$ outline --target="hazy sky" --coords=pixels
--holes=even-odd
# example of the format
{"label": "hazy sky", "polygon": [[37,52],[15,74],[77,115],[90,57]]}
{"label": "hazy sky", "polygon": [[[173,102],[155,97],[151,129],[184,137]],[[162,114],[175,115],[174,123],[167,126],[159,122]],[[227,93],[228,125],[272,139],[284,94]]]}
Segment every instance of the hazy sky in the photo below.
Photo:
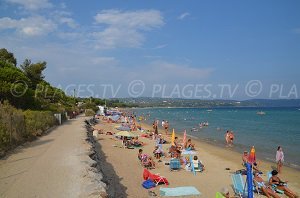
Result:
{"label": "hazy sky", "polygon": [[15,54],[20,65],[25,58],[30,58],[34,61],[44,61],[48,62],[45,74],[48,82],[69,92],[75,88],[79,96],[109,97],[146,96],[164,97],[240,99],[255,98],[300,98],[300,1],[294,0],[287,1],[277,0],[261,1],[263,0],[251,1],[238,0],[202,1],[198,0],[182,1],[167,0],[161,1],[138,0],[134,1],[92,0],[85,1],[69,0],[65,1],[37,0],[0,0],[0,48],[6,48]]}

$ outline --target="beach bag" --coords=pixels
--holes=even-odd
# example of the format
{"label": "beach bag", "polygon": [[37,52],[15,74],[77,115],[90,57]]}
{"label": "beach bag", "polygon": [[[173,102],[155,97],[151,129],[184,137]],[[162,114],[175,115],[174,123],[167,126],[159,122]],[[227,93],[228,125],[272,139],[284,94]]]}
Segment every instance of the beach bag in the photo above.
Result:
{"label": "beach bag", "polygon": [[148,179],[149,180],[145,180],[142,184],[142,185],[145,189],[149,189],[155,187],[156,186],[154,182],[152,180]]}

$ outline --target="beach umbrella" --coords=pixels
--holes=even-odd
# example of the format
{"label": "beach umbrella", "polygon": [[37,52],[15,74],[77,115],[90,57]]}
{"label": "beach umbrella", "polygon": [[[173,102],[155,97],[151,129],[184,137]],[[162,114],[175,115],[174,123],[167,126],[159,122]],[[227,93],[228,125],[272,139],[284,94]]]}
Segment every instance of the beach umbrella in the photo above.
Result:
{"label": "beach umbrella", "polygon": [[248,196],[246,197],[250,198],[253,198],[253,184],[252,171],[252,167],[250,163],[246,163],[247,173],[247,186]]}
{"label": "beach umbrella", "polygon": [[254,164],[252,163],[256,162],[256,157],[255,150],[254,146],[252,146],[248,160],[249,163]]}
{"label": "beach umbrella", "polygon": [[184,131],[183,140],[183,146],[185,144],[186,140],[186,130]]}
{"label": "beach umbrella", "polygon": [[117,136],[130,137],[134,137],[138,136],[128,131],[121,131],[119,132],[114,136]]}
{"label": "beach umbrella", "polygon": [[171,137],[171,141],[172,145],[175,145],[174,140],[175,142],[175,132],[173,128],[172,136]]}

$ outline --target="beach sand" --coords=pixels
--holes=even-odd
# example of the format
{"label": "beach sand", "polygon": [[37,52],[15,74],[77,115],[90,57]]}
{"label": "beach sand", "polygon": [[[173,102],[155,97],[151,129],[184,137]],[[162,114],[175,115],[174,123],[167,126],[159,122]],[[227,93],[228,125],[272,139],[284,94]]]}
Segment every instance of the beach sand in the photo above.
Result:
{"label": "beach sand", "polygon": [[[223,187],[227,187],[230,191],[230,194],[233,195],[231,175],[235,171],[243,168],[241,164],[241,154],[233,151],[229,148],[221,148],[198,140],[191,139],[196,145],[197,155],[204,164],[206,169],[204,172],[194,175],[190,172],[183,169],[179,171],[170,171],[168,166],[163,164],[171,158],[162,158],[162,162],[156,162],[156,169],[151,170],[152,173],[158,173],[167,178],[170,184],[168,187],[195,186],[202,194],[202,197],[208,198],[215,197],[215,193]],[[116,140],[113,136],[103,134],[99,136],[99,148],[102,155],[102,170],[110,188],[108,193],[113,197],[148,197],[148,191],[141,186],[143,180],[142,176],[143,172],[143,168],[137,159],[138,149],[126,149],[112,146],[121,144],[121,140]],[[283,180],[289,180],[289,188],[300,194],[300,172],[291,168],[284,167],[283,172],[280,176]],[[147,138],[139,137],[139,140],[146,144],[143,148],[144,153],[152,155],[155,145],[154,141]],[[263,178],[266,179],[266,173],[276,166],[276,163],[265,162],[258,159],[259,167],[264,173]],[[101,126],[105,132],[109,131],[116,132],[115,127],[119,124],[109,124],[101,122]],[[167,186],[161,185],[152,190],[159,196],[159,188]],[[166,151],[170,144],[163,144],[163,150]],[[150,129],[149,125],[143,124],[143,128]],[[139,135],[142,132],[133,132]],[[170,141],[170,135],[166,138]],[[231,170],[226,170],[228,168]]]}

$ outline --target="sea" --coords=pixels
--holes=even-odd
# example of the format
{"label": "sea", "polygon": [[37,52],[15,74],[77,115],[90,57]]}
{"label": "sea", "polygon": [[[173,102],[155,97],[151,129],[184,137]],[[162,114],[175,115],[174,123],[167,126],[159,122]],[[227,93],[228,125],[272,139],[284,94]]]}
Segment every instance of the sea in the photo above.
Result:
{"label": "sea", "polygon": [[[235,136],[234,145],[232,149],[241,153],[245,150],[250,151],[251,147],[255,145],[256,155],[257,159],[261,159],[273,162],[275,162],[276,151],[278,146],[282,146],[285,157],[285,164],[296,169],[300,169],[300,107],[278,108],[235,107],[233,108],[151,108],[142,108],[133,110],[136,115],[145,117],[148,124],[152,124],[154,120],[158,119],[161,123],[162,120],[169,120],[170,130],[174,129],[176,134],[183,134],[185,129],[187,134],[192,137],[223,148],[226,146],[224,135],[227,130],[232,130]],[[200,128],[199,123],[208,122],[209,126]],[[265,113],[263,116],[256,113],[261,111]],[[165,132],[161,128],[161,133]]]}

